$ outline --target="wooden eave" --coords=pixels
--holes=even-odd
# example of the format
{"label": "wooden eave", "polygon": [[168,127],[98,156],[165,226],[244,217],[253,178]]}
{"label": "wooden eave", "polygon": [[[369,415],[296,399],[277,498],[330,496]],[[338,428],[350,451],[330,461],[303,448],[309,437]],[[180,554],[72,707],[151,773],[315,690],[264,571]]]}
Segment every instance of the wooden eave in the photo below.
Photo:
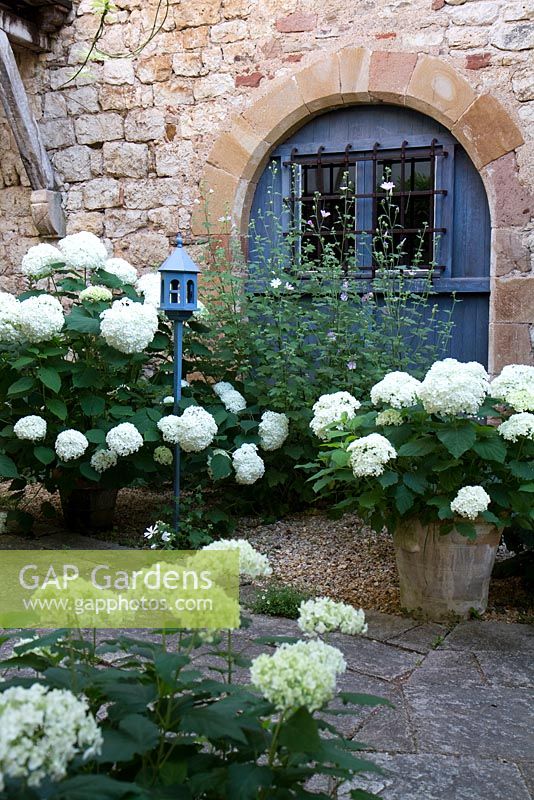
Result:
{"label": "wooden eave", "polygon": [[10,2],[0,0],[0,29],[4,31],[13,45],[40,52],[50,50],[50,35],[56,32],[65,22],[72,8],[72,0],[14,0]]}

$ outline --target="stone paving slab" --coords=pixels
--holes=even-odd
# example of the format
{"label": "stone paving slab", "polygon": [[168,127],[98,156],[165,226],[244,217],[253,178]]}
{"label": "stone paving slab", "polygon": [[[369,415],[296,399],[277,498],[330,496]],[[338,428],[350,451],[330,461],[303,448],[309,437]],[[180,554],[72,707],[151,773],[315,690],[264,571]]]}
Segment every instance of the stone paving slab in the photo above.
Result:
{"label": "stone paving slab", "polygon": [[474,654],[462,651],[448,651],[438,650],[429,652],[418,668],[414,670],[406,682],[406,686],[446,686],[450,685],[458,687],[482,686],[486,684],[484,675]]}
{"label": "stone paving slab", "polygon": [[398,678],[412,671],[421,660],[420,654],[406,651],[394,646],[360,637],[353,637],[338,635],[333,635],[329,638],[330,643],[340,648],[343,652],[349,669],[366,674],[388,680]]}
{"label": "stone paving slab", "polygon": [[513,653],[507,653],[504,659],[502,652],[494,651],[485,651],[475,652],[476,658],[489,683],[493,685],[516,687],[527,687],[534,688],[534,652],[528,651]]}
{"label": "stone paving slab", "polygon": [[[378,793],[381,800],[532,800],[521,773],[515,765],[498,761],[489,761],[467,756],[462,757],[415,755],[372,755],[372,760],[389,773],[383,777],[372,777],[367,781],[360,780],[351,786]],[[346,800],[349,796],[348,792],[342,790],[339,800]]]}
{"label": "stone paving slab", "polygon": [[534,690],[503,687],[460,687],[431,685],[426,691],[423,684],[415,686],[405,686],[405,692],[416,733],[419,751],[429,753],[471,754],[486,758],[501,758],[513,760],[534,760]]}
{"label": "stone paving slab", "polygon": [[425,623],[412,628],[396,636],[387,639],[387,643],[423,654],[427,653],[434,648],[440,646],[449,632],[446,626],[435,623]]}
{"label": "stone paving slab", "polygon": [[442,646],[445,649],[465,650],[473,652],[485,651],[516,652],[534,651],[534,626],[517,623],[493,622],[477,621],[460,622],[446,638]]}
{"label": "stone paving slab", "polygon": [[397,753],[414,753],[416,749],[416,742],[407,707],[402,691],[400,689],[399,694],[393,699],[395,708],[375,708],[360,725],[352,737],[356,741],[364,743],[368,747],[380,752]]}

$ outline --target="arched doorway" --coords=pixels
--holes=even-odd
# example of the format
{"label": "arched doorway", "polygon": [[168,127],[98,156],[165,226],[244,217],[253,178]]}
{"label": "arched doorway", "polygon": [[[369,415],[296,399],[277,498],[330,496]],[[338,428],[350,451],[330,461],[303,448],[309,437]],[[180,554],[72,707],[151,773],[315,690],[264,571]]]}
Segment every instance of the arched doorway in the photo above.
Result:
{"label": "arched doorway", "polygon": [[445,315],[456,297],[453,317],[454,325],[449,354],[463,361],[475,360],[488,365],[488,350],[491,224],[486,193],[480,176],[464,149],[447,129],[435,120],[411,109],[383,104],[350,106],[330,111],[314,118],[274,149],[258,181],[252,202],[250,218],[267,247],[280,233],[280,225],[268,222],[274,218],[263,213],[274,197],[279,204],[277,219],[290,226],[294,214],[306,217],[311,199],[319,193],[325,209],[333,209],[340,192],[341,175],[349,173],[354,189],[354,227],[359,275],[372,277],[373,266],[369,245],[379,212],[380,184],[385,170],[390,170],[402,228],[397,234],[405,238],[407,251],[413,251],[415,238],[425,222],[427,226],[423,248],[426,264],[433,274],[434,300]]}

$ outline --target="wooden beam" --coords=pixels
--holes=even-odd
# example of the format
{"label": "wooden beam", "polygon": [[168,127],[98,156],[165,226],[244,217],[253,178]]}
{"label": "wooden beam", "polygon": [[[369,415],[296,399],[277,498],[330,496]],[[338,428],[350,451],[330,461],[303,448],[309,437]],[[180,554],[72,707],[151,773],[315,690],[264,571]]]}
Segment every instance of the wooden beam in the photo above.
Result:
{"label": "wooden beam", "polygon": [[40,52],[50,50],[50,42],[48,36],[42,33],[36,25],[17,16],[6,10],[0,8],[0,29],[4,31],[8,37],[11,43],[23,47]]}
{"label": "wooden beam", "polygon": [[12,131],[31,185],[32,189],[55,189],[54,171],[43,143],[38,126],[30,108],[24,85],[21,78],[8,37],[4,31],[0,29],[0,101]]}

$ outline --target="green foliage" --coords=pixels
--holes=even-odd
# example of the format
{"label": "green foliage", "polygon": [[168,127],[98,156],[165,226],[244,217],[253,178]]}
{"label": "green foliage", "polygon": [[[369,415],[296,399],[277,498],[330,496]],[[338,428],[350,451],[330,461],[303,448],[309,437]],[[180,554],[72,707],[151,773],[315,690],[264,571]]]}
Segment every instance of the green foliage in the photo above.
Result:
{"label": "green foliage", "polygon": [[[7,778],[1,800],[18,797],[25,800],[135,800],[164,800],[297,800],[304,797],[329,798],[333,794],[304,788],[314,775],[325,775],[334,788],[362,773],[381,771],[358,752],[363,746],[343,737],[335,725],[302,708],[280,713],[249,686],[205,677],[195,664],[205,638],[192,631],[161,632],[147,640],[122,635],[99,642],[77,631],[57,630],[20,647],[0,664],[9,674],[0,691],[16,685],[28,686],[36,682],[51,688],[69,689],[86,697],[103,733],[102,752],[85,762],[80,756],[71,761],[67,776],[55,784],[45,780],[40,787],[27,787],[21,779]],[[355,708],[388,703],[365,695],[341,692],[336,703],[326,708],[330,718],[355,713]],[[222,648],[215,642],[213,654],[226,656],[226,639]],[[176,634],[169,649],[169,633]],[[362,793],[361,797],[375,798],[372,794]]]}
{"label": "green foliage", "polygon": [[251,606],[253,613],[284,617],[291,619],[298,619],[300,604],[305,601],[311,598],[311,594],[308,593],[291,586],[281,586],[274,584],[270,584],[266,589],[260,590],[253,600]]}
{"label": "green foliage", "polygon": [[[402,410],[402,424],[386,427],[376,425],[377,413],[368,402],[363,404],[356,417],[343,425],[343,431],[336,430],[315,464],[306,465],[307,471],[315,470],[310,480],[317,494],[334,502],[340,486],[347,487],[348,498],[337,505],[340,510],[355,510],[379,532],[385,525],[393,532],[406,518],[415,518],[424,523],[443,522],[443,533],[451,530],[453,524],[460,533],[470,539],[476,538],[473,522],[455,516],[451,509],[451,503],[460,489],[467,486],[482,486],[491,498],[490,508],[479,515],[482,519],[501,528],[513,527],[534,531],[534,511],[529,496],[533,490],[534,441],[522,436],[515,442],[503,440],[496,426],[478,417],[429,414],[418,404]],[[397,455],[379,476],[357,477],[345,467],[343,459],[351,442],[373,432],[386,437],[395,448]],[[487,404],[493,423],[502,414],[509,415],[502,401]]]}
{"label": "green foliage", "polygon": [[[229,453],[244,441],[257,442],[257,420],[264,409],[287,414],[291,434],[279,450],[260,453],[266,464],[265,476],[251,487],[235,485],[228,459],[210,452],[212,479],[224,495],[226,511],[278,515],[313,504],[317,499],[304,473],[294,466],[316,460],[318,441],[309,427],[313,405],[321,395],[344,390],[361,399],[386,371],[412,368],[419,375],[444,351],[450,337],[452,322],[450,315],[439,318],[434,304],[430,271],[420,269],[420,252],[408,267],[401,245],[393,247],[392,232],[398,225],[394,204],[386,197],[371,251],[377,270],[373,279],[365,278],[354,257],[346,254],[354,240],[350,188],[333,228],[325,226],[318,195],[312,222],[316,245],[311,246],[295,220],[288,233],[283,233],[277,208],[280,201],[275,192],[257,227],[251,226],[248,237],[249,264],[244,261],[240,243],[230,238],[230,246],[212,245],[206,255],[203,301],[208,301],[209,314],[189,323],[185,338],[185,370],[199,377],[185,393],[197,403],[211,411],[214,401],[209,382],[229,381],[247,398],[247,409],[238,416],[216,409],[219,434],[213,446]],[[205,459],[187,458],[191,486],[205,479]],[[268,243],[260,229],[262,221],[271,232]]]}

